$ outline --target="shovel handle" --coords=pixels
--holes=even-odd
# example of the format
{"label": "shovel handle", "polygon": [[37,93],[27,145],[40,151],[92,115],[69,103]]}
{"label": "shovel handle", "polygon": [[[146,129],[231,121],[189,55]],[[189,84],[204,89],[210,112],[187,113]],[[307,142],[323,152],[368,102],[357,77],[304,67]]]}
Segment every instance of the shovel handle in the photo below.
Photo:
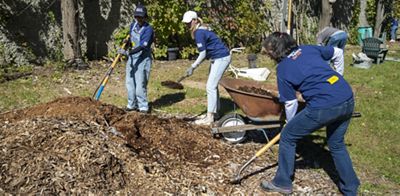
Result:
{"label": "shovel handle", "polygon": [[186,76],[183,76],[177,80],[177,83],[179,83],[183,80],[188,77],[188,75],[184,75]]}
{"label": "shovel handle", "polygon": [[280,133],[277,135],[263,147],[260,150],[256,152],[255,157],[258,157],[265,152],[280,139],[281,133]]}
{"label": "shovel handle", "polygon": [[[94,93],[93,96],[95,100],[99,100],[102,93],[112,73],[114,68],[118,62],[120,58],[122,55],[120,54],[119,53],[113,61],[109,69],[101,82]],[[124,41],[121,47],[123,49],[124,49],[127,43],[127,41]],[[125,39],[125,40],[129,39],[130,35],[127,35]]]}
{"label": "shovel handle", "polygon": [[[274,138],[258,151],[256,152],[255,157],[258,157],[266,151],[280,139],[281,133],[280,133],[274,137]],[[359,112],[354,112],[352,115],[352,117],[361,117],[361,113]]]}

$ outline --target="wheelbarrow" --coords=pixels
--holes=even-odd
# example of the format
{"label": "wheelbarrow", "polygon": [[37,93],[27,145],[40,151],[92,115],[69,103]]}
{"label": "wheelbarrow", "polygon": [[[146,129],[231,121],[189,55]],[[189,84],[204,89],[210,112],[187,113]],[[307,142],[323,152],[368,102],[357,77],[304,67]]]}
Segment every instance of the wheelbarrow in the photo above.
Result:
{"label": "wheelbarrow", "polygon": [[231,143],[239,143],[246,139],[246,131],[251,130],[261,130],[268,141],[268,138],[265,129],[272,129],[281,128],[285,122],[285,118],[283,115],[283,105],[279,103],[277,96],[278,92],[275,86],[251,80],[247,80],[231,78],[224,78],[220,80],[219,84],[223,86],[233,100],[234,104],[234,107],[238,106],[244,114],[244,115],[237,113],[232,113],[225,115],[215,123],[216,126],[211,128],[212,134],[221,134],[225,140]]}
{"label": "wheelbarrow", "polygon": [[[280,137],[280,133],[275,136],[270,142],[265,131],[267,129],[277,128],[282,129],[285,123],[284,106],[278,102],[278,92],[275,86],[254,81],[230,78],[222,78],[219,84],[223,86],[234,101],[234,107],[237,105],[245,115],[234,113],[228,114],[222,117],[216,124],[217,126],[211,128],[212,134],[221,134],[225,140],[231,143],[239,143],[246,139],[246,131],[251,130],[261,130],[268,142],[264,147],[257,151],[254,156],[241,167],[231,181],[231,183],[236,184],[241,182],[242,178],[240,174],[250,163],[256,159],[269,149],[273,145],[279,141]],[[299,103],[298,111],[302,110],[305,106],[305,102],[298,97]],[[361,117],[360,112],[354,112],[352,117]]]}
{"label": "wheelbarrow", "polygon": [[[284,107],[278,100],[278,91],[276,86],[263,82],[225,77],[220,80],[219,84],[224,87],[234,102],[234,111],[236,106],[238,106],[244,114],[234,113],[227,114],[218,120],[211,129],[213,135],[221,134],[222,138],[231,143],[239,143],[245,140],[247,131],[252,130],[262,131],[267,141],[269,141],[266,130],[271,129],[281,129],[286,122]],[[306,104],[299,95],[298,98],[298,111],[302,110]],[[354,112],[352,117],[361,117],[360,112]]]}

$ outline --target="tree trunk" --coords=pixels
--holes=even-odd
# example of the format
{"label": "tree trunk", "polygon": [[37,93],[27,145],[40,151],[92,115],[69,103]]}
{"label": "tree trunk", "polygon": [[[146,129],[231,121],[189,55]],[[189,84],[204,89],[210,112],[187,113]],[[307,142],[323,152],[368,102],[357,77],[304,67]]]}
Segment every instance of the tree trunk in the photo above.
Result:
{"label": "tree trunk", "polygon": [[384,19],[384,14],[385,6],[383,0],[379,0],[377,1],[376,12],[375,22],[374,33],[374,37],[379,37],[381,32],[382,23]]}
{"label": "tree trunk", "polygon": [[332,6],[329,1],[330,0],[322,0],[322,6],[321,15],[319,23],[319,30],[322,30],[324,27],[329,26],[330,26],[331,22],[332,14]]}
{"label": "tree trunk", "polygon": [[79,43],[79,38],[78,23],[79,17],[78,4],[77,0],[62,0],[61,3],[62,20],[63,36],[63,51],[64,59],[69,63],[76,66],[78,68],[87,69],[87,64],[82,61],[81,55],[81,51]]}
{"label": "tree trunk", "polygon": [[359,23],[359,27],[367,27],[369,26],[366,16],[366,14],[367,0],[360,0],[360,6]]}
{"label": "tree trunk", "polygon": [[63,47],[64,59],[67,60],[73,60],[77,56],[76,46],[78,41],[77,22],[76,24],[77,8],[76,1],[74,0],[62,0],[61,3],[62,18],[63,38],[63,43],[64,49]]}

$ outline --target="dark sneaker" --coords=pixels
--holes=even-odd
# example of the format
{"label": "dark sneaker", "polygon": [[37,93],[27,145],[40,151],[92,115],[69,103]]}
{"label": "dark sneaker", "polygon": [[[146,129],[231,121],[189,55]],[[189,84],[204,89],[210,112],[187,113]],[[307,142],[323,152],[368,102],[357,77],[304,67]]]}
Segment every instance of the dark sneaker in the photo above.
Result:
{"label": "dark sneaker", "polygon": [[285,194],[290,194],[292,193],[292,189],[290,188],[282,188],[275,185],[271,182],[267,181],[262,181],[260,185],[262,189],[268,192],[277,192]]}
{"label": "dark sneaker", "polygon": [[218,114],[220,113],[214,113],[214,121],[217,121],[222,117]]}
{"label": "dark sneaker", "polygon": [[138,110],[137,108],[130,108],[126,107],[124,110],[127,112],[135,111],[139,111]]}

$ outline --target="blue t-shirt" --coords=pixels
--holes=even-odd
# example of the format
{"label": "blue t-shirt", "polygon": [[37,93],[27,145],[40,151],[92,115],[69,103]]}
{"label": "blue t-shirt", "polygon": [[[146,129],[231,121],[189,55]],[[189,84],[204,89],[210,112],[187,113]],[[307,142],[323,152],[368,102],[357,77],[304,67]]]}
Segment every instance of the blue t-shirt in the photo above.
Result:
{"label": "blue t-shirt", "polygon": [[213,32],[205,29],[197,29],[194,34],[195,38],[195,41],[198,48],[199,52],[206,50],[206,58],[216,59],[219,58],[225,57],[229,55],[229,51],[228,49],[218,36]]}
{"label": "blue t-shirt", "polygon": [[309,107],[322,109],[323,108],[327,108],[341,103],[353,97],[352,90],[350,86],[341,75],[331,68],[326,62],[333,57],[334,51],[333,47],[328,46],[324,47],[322,46],[302,45],[285,58],[278,64],[277,71],[277,78],[280,102],[283,102],[296,99],[296,91],[299,91],[302,95]]}
{"label": "blue t-shirt", "polygon": [[151,48],[151,44],[153,43],[154,37],[154,31],[151,25],[148,24],[150,23],[145,22],[142,27],[141,26],[140,28],[138,23],[135,27],[135,22],[131,24],[130,32],[131,31],[135,28],[134,30],[140,34],[140,41],[139,45],[133,47],[144,46],[146,50],[150,50]]}
{"label": "blue t-shirt", "polygon": [[394,18],[392,20],[392,27],[398,27],[398,20]]}

